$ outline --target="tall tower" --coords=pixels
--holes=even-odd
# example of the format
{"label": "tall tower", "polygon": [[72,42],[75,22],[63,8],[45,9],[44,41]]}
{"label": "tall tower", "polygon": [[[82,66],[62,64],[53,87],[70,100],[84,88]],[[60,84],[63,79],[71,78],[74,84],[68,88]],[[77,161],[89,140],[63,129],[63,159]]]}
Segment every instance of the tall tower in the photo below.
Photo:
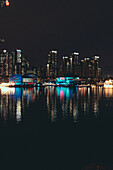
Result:
{"label": "tall tower", "polygon": [[8,72],[9,67],[8,60],[8,54],[7,50],[3,50],[1,54],[0,55],[0,75],[3,76],[8,76],[9,73]]}
{"label": "tall tower", "polygon": [[79,64],[78,59],[79,53],[77,52],[73,52],[71,56],[70,57],[70,73],[74,76],[78,76],[79,74]]}
{"label": "tall tower", "polygon": [[57,51],[53,50],[49,52],[48,57],[47,70],[47,76],[53,78],[55,78],[57,75]]}
{"label": "tall tower", "polygon": [[62,68],[63,76],[69,76],[70,72],[70,65],[69,58],[67,56],[63,56]]}
{"label": "tall tower", "polygon": [[13,57],[12,53],[10,54],[9,55],[9,75],[10,77],[13,73]]}
{"label": "tall tower", "polygon": [[22,57],[21,50],[17,49],[16,49],[15,53],[16,59],[16,70],[17,74],[21,74],[22,72]]}
{"label": "tall tower", "polygon": [[21,63],[22,67],[21,69],[22,69],[21,73],[22,75],[26,75],[28,70],[29,70],[29,60],[28,62],[27,57],[23,56],[22,59],[22,65]]}
{"label": "tall tower", "polygon": [[13,65],[13,74],[22,74],[22,57],[21,50],[17,49],[14,51],[12,51]]}
{"label": "tall tower", "polygon": [[99,65],[99,56],[94,56],[94,58],[93,56],[91,60],[92,70],[92,78],[98,79],[98,75]]}
{"label": "tall tower", "polygon": [[89,78],[89,74],[90,68],[89,70],[90,66],[90,58],[84,58],[83,71],[83,77],[85,78]]}

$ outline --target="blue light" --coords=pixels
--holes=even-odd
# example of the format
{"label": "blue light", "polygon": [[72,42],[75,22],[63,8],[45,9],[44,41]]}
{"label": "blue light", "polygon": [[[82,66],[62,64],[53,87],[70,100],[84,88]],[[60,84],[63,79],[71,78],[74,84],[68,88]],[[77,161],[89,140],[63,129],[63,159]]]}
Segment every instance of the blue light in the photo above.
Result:
{"label": "blue light", "polygon": [[57,98],[58,96],[59,100],[62,96],[64,98],[65,96],[67,100],[68,98],[68,100],[72,97],[73,93],[73,89],[72,89],[65,87],[56,87]]}
{"label": "blue light", "polygon": [[21,88],[15,88],[15,94],[14,95],[15,99],[20,98],[21,98],[22,95]]}
{"label": "blue light", "polygon": [[57,78],[56,79],[56,84],[59,85],[67,85],[65,86],[72,84],[73,84],[73,77],[59,77]]}

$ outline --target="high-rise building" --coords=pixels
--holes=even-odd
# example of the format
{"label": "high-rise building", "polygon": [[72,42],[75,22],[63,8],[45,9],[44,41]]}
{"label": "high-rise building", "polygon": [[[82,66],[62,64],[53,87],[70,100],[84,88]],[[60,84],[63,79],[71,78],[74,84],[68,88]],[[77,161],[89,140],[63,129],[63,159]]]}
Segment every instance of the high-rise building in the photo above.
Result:
{"label": "high-rise building", "polygon": [[53,50],[49,52],[48,57],[47,69],[46,73],[47,77],[50,77],[55,78],[57,75],[58,68],[56,67],[58,67],[57,64],[57,51]]}
{"label": "high-rise building", "polygon": [[80,65],[80,77],[85,78],[89,78],[90,66],[90,58],[84,58],[84,60],[81,60]]}
{"label": "high-rise building", "polygon": [[22,57],[22,75],[23,75],[27,74],[27,70],[28,72],[30,65],[29,67],[29,62],[26,57]]}
{"label": "high-rise building", "polygon": [[83,71],[83,77],[85,78],[89,78],[89,74],[90,62],[90,58],[84,58]]}
{"label": "high-rise building", "polygon": [[16,61],[16,66],[15,64],[16,67],[15,68],[16,74],[22,74],[22,57],[21,50],[17,49],[16,49],[15,53]]}
{"label": "high-rise building", "polygon": [[17,49],[16,50],[12,52],[13,62],[13,74],[22,74],[22,57],[21,50]]}
{"label": "high-rise building", "polygon": [[0,55],[0,75],[3,76],[8,76],[8,54],[7,50],[3,50]]}
{"label": "high-rise building", "polygon": [[62,65],[62,72],[63,76],[69,76],[70,74],[70,64],[69,57],[65,56],[63,56]]}
{"label": "high-rise building", "polygon": [[79,77],[83,78],[84,66],[84,60],[81,60],[79,63]]}
{"label": "high-rise building", "polygon": [[11,76],[13,73],[13,55],[11,54],[9,54],[9,71],[8,75]]}
{"label": "high-rise building", "polygon": [[80,71],[80,77],[82,78],[86,78],[84,79],[89,78],[92,80],[99,80],[101,73],[101,68],[99,68],[99,56],[95,56],[90,59],[91,58],[83,58],[85,59],[80,61],[80,67],[79,65]]}
{"label": "high-rise building", "polygon": [[0,54],[0,76],[6,76],[8,77],[12,75],[13,74],[18,74],[25,75],[27,71],[29,68],[29,61],[24,57],[22,57],[21,50],[20,50],[16,49],[18,50],[13,51],[10,53],[9,54],[7,50],[3,50]]}
{"label": "high-rise building", "polygon": [[71,56],[70,57],[70,73],[74,76],[78,76],[79,74],[79,64],[78,59],[79,53],[77,52],[73,52]]}
{"label": "high-rise building", "polygon": [[98,75],[99,63],[99,56],[94,56],[94,58],[93,56],[91,60],[92,70],[92,78],[98,79]]}
{"label": "high-rise building", "polygon": [[[37,77],[40,78],[40,79],[45,77],[45,70],[44,69],[40,64],[37,69]],[[48,70],[47,71],[48,73]],[[47,74],[47,73],[46,72],[46,74]]]}

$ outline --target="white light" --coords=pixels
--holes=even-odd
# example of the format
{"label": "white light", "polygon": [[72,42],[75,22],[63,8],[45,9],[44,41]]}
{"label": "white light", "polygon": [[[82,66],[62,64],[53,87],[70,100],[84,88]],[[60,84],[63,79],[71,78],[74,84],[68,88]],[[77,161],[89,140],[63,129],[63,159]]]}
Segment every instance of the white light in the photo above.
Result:
{"label": "white light", "polygon": [[7,87],[11,84],[7,83],[1,83],[0,86],[3,87]]}
{"label": "white light", "polygon": [[63,60],[65,58],[69,58],[66,56],[64,58],[63,56]]}
{"label": "white light", "polygon": [[4,53],[6,53],[6,50],[3,50]]}
{"label": "white light", "polygon": [[96,59],[100,58],[98,57],[100,56],[95,56]]}
{"label": "white light", "polygon": [[16,118],[17,122],[21,120],[21,100],[19,98],[17,101],[16,114]]}
{"label": "white light", "polygon": [[110,80],[106,80],[104,84],[104,87],[111,88],[113,87],[113,85],[111,79]]}
{"label": "white light", "polygon": [[15,51],[20,52],[22,51],[17,49],[17,50]]}
{"label": "white light", "polygon": [[75,52],[74,53],[75,55],[79,55],[79,53]]}
{"label": "white light", "polygon": [[52,51],[52,53],[57,53],[57,51]]}

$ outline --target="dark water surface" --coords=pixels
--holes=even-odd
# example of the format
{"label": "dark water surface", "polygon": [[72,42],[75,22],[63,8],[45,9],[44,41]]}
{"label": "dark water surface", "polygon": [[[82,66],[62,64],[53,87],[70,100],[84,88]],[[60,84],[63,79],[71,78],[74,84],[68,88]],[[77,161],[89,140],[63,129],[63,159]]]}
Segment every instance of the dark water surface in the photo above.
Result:
{"label": "dark water surface", "polygon": [[1,169],[20,169],[24,170],[31,169],[29,170],[35,169],[39,170],[44,169],[44,170],[49,169],[55,170],[70,169],[80,170],[91,169],[101,169],[103,168],[108,170],[113,168],[113,89],[107,89],[100,87],[99,88],[93,87],[89,88],[85,87],[81,88],[55,87],[40,87],[36,88],[0,88],[0,153],[1,158],[0,161],[0,165]]}

